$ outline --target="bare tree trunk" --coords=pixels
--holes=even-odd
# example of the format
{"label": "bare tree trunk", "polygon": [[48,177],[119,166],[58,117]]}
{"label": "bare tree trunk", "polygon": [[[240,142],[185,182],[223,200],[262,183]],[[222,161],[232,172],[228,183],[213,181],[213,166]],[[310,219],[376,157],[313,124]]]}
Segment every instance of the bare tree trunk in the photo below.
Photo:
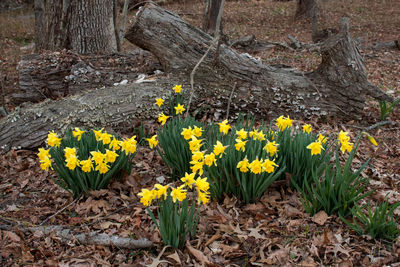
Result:
{"label": "bare tree trunk", "polygon": [[114,0],[87,0],[83,1],[77,0],[35,0],[35,21],[36,47],[37,51],[44,50],[70,49],[81,54],[85,54],[94,53],[98,54],[111,53],[117,51],[117,42],[115,34],[114,11]]}
{"label": "bare tree trunk", "polygon": [[317,14],[318,10],[317,12],[318,7],[317,0],[298,0],[296,13],[295,15],[295,19],[298,19],[302,17],[308,18],[312,18],[313,16]]}
{"label": "bare tree trunk", "polygon": [[[205,0],[205,9],[203,21],[203,30],[212,36],[215,36],[215,31],[216,29],[218,16],[220,8],[221,8],[222,0]],[[220,32],[222,32],[222,22],[220,25]]]}

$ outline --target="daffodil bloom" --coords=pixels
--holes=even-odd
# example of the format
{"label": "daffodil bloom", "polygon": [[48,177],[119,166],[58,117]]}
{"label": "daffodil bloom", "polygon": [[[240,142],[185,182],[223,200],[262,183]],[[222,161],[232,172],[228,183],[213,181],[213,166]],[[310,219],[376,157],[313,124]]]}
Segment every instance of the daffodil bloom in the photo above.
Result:
{"label": "daffodil bloom", "polygon": [[176,114],[182,114],[183,111],[185,111],[185,109],[183,105],[179,104],[175,107],[173,108],[176,110]]}
{"label": "daffodil bloom", "polygon": [[231,127],[228,123],[228,120],[226,120],[222,121],[224,122],[218,123],[219,127],[219,131],[225,135],[226,135]]}
{"label": "daffodil bloom", "polygon": [[96,166],[95,170],[99,171],[100,174],[104,174],[108,172],[109,168],[109,167],[106,163],[102,162]]}
{"label": "daffodil bloom", "polygon": [[199,151],[202,145],[202,139],[198,139],[194,136],[192,136],[192,140],[190,141],[189,142],[189,147],[192,152]]}
{"label": "daffodil bloom", "polygon": [[81,130],[80,129],[76,127],[72,133],[75,138],[77,138],[78,141],[80,141],[83,133],[85,133],[85,131]]}
{"label": "daffodil bloom", "polygon": [[268,159],[265,159],[262,164],[262,168],[264,172],[270,173],[274,172],[276,166],[277,168],[278,166],[275,162]]}
{"label": "daffodil bloom", "polygon": [[94,160],[96,164],[100,164],[104,162],[105,160],[105,154],[102,153],[98,151],[92,151],[89,153],[93,156],[93,160]]}
{"label": "daffodil bloom", "polygon": [[183,185],[177,188],[173,188],[171,192],[172,199],[174,203],[178,200],[181,202],[182,201],[186,198],[186,190],[185,190],[182,188],[186,185]]}
{"label": "daffodil bloom", "polygon": [[61,143],[62,138],[58,138],[57,132],[56,134],[54,131],[50,131],[48,135],[47,140],[48,145],[52,147],[59,147]]}
{"label": "daffodil bloom", "polygon": [[254,130],[249,132],[249,137],[252,138],[254,139],[252,140],[257,140],[258,133],[257,129],[252,129]]}
{"label": "daffodil bloom", "polygon": [[148,141],[150,148],[155,148],[158,144],[157,135],[154,135],[150,138],[145,139]]}
{"label": "daffodil bloom", "polygon": [[270,130],[267,135],[268,135],[268,138],[272,140],[276,140],[275,139],[277,135],[277,133],[275,131],[271,130]]}
{"label": "daffodil bloom", "polygon": [[49,149],[39,148],[39,153],[38,151],[37,155],[39,159],[39,160],[43,160],[47,157],[49,158],[51,157],[49,153]]}
{"label": "daffodil bloom", "polygon": [[291,127],[292,126],[292,122],[294,122],[290,119],[289,115],[288,117],[280,116],[281,117],[277,118],[276,122],[276,126],[278,126],[279,131],[284,131],[287,127]]}
{"label": "daffodil bloom", "polygon": [[121,142],[120,143],[122,151],[124,151],[127,156],[130,152],[132,154],[136,152],[137,146],[137,141],[135,139],[136,136],[134,136],[129,139],[126,139]]}
{"label": "daffodil bloom", "polygon": [[197,137],[201,137],[202,135],[202,131],[204,130],[200,127],[194,126],[193,133],[193,135]]}
{"label": "daffodil bloom", "polygon": [[353,143],[351,143],[347,141],[348,142],[343,142],[341,143],[341,147],[340,149],[343,155],[347,150],[347,152],[351,152],[351,151],[353,148]]}
{"label": "daffodil bloom", "polygon": [[182,85],[175,85],[173,88],[173,89],[175,92],[176,93],[181,93],[182,89]]}
{"label": "daffodil bloom", "polygon": [[157,196],[155,197],[160,198],[164,195],[164,200],[166,199],[167,195],[167,193],[168,185],[163,186],[160,184],[155,184],[155,186],[154,186],[157,190],[155,191]]}
{"label": "daffodil bloom", "polygon": [[86,160],[81,160],[80,162],[81,168],[83,172],[90,172],[94,169],[93,164],[93,162],[91,158],[90,158]]}
{"label": "daffodil bloom", "polygon": [[369,140],[374,146],[378,146],[378,144],[376,140],[372,136],[365,132],[362,133],[365,134],[366,134]]}
{"label": "daffodil bloom", "polygon": [[72,154],[67,158],[65,159],[66,165],[70,170],[74,170],[77,166],[81,166],[80,165],[79,161],[76,155],[72,155]]}
{"label": "daffodil bloom", "polygon": [[160,107],[163,105],[164,101],[162,98],[156,98],[156,104],[159,108]]}
{"label": "daffodil bloom", "polygon": [[274,140],[273,142],[268,141],[266,145],[265,144],[264,149],[268,154],[269,152],[269,156],[272,157],[277,153],[278,149],[277,150],[278,144],[276,144]]}
{"label": "daffodil bloom", "polygon": [[245,158],[241,161],[238,162],[237,167],[238,169],[239,167],[240,171],[244,173],[249,171],[248,167],[249,167],[250,164],[247,158],[247,157]]}
{"label": "daffodil bloom", "polygon": [[204,204],[208,204],[210,200],[209,194],[211,193],[207,192],[209,191],[203,192],[199,190],[197,191],[198,193],[198,204],[199,206],[202,202]]}
{"label": "daffodil bloom", "polygon": [[204,156],[205,152],[203,151],[204,152],[198,151],[194,151],[192,154],[192,161],[202,161],[204,160]]}
{"label": "daffodil bloom", "polygon": [[242,128],[242,129],[238,131],[239,130],[236,130],[236,134],[238,138],[238,139],[242,139],[242,140],[247,138],[248,132],[243,129],[245,128]]}
{"label": "daffodil bloom", "polygon": [[203,173],[203,171],[204,161],[191,161],[190,164],[194,165],[190,167],[193,173],[197,173],[198,170],[199,172],[200,177]]}
{"label": "daffodil bloom", "polygon": [[116,152],[106,149],[105,157],[105,161],[107,164],[107,162],[111,163],[115,162],[116,158],[119,156]]}
{"label": "daffodil bloom", "polygon": [[100,128],[102,129],[95,131],[97,130],[93,130],[93,132],[95,135],[96,140],[99,141],[100,138],[103,133],[102,132],[104,128]]}
{"label": "daffodil bloom", "polygon": [[340,131],[338,137],[339,143],[344,143],[350,141],[350,137],[348,136],[348,132]]}
{"label": "daffodil bloom", "polygon": [[194,135],[193,131],[190,125],[188,128],[183,128],[183,129],[181,133],[181,135],[185,138],[183,139],[187,140],[191,139],[191,136]]}
{"label": "daffodil bloom", "polygon": [[223,144],[219,141],[217,141],[216,145],[214,145],[213,153],[217,156],[219,155],[220,157],[221,158],[225,150],[228,146],[223,146]]}
{"label": "daffodil bloom", "polygon": [[209,190],[210,186],[208,182],[207,181],[207,177],[201,178],[202,177],[198,177],[195,181],[195,185],[197,189],[204,192],[208,190]]}
{"label": "daffodil bloom", "polygon": [[325,144],[326,143],[328,138],[321,134],[319,134],[317,141],[318,141],[322,144]]}
{"label": "daffodil bloom", "polygon": [[195,173],[187,174],[189,173],[185,172],[185,176],[180,179],[183,182],[191,189],[192,189],[192,186],[195,182],[194,176],[195,178]]}
{"label": "daffodil bloom", "polygon": [[106,145],[110,143],[111,141],[111,137],[113,137],[112,135],[105,132],[106,133],[102,133],[99,138],[99,139],[97,140],[102,141],[103,144]]}
{"label": "daffodil bloom", "polygon": [[312,129],[311,125],[309,124],[305,124],[304,126],[303,124],[302,131],[305,132],[310,133]]}
{"label": "daffodil bloom", "polygon": [[265,135],[261,129],[260,133],[259,131],[257,135],[257,140],[262,141],[266,140],[265,139]]}
{"label": "daffodil bloom", "polygon": [[306,148],[311,150],[311,154],[314,155],[316,155],[321,154],[321,150],[323,150],[324,149],[322,144],[321,141],[317,140],[318,141],[313,142],[306,147]]}
{"label": "daffodil bloom", "polygon": [[152,190],[145,189],[141,189],[143,190],[137,195],[141,197],[140,200],[140,202],[145,206],[149,206],[154,198],[155,198],[156,193]]}
{"label": "daffodil bloom", "polygon": [[250,170],[255,174],[257,174],[261,173],[262,169],[262,161],[258,160],[258,157],[257,159],[252,161],[249,165]]}
{"label": "daffodil bloom", "polygon": [[118,151],[120,148],[119,144],[119,140],[114,137],[111,142],[110,141],[109,148],[110,148],[115,151]]}
{"label": "daffodil bloom", "polygon": [[204,161],[205,165],[209,166],[210,167],[214,164],[216,167],[217,165],[215,155],[214,153],[209,153],[211,154],[206,154],[204,158]]}
{"label": "daffodil bloom", "polygon": [[164,125],[169,117],[170,116],[166,116],[164,113],[160,113],[158,116],[158,122],[159,122],[163,125]]}
{"label": "daffodil bloom", "polygon": [[41,162],[40,166],[43,170],[48,171],[51,166],[52,163],[50,157],[44,156],[46,157],[42,157],[44,158],[40,160],[40,164]]}
{"label": "daffodil bloom", "polygon": [[242,150],[243,153],[245,150],[245,146],[247,142],[248,141],[244,141],[240,139],[235,139],[236,143],[235,145],[235,149],[238,151]]}
{"label": "daffodil bloom", "polygon": [[74,148],[66,147],[65,149],[64,147],[65,158],[69,158],[72,154],[72,156],[76,156],[76,148]]}

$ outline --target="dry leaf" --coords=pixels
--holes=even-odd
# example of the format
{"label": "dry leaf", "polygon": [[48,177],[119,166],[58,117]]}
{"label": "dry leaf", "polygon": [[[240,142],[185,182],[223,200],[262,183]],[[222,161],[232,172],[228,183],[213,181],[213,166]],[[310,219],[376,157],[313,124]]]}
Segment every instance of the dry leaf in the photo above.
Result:
{"label": "dry leaf", "polygon": [[182,263],[179,256],[177,252],[176,251],[172,254],[167,256],[167,257],[172,259],[176,261],[179,265],[182,265]]}
{"label": "dry leaf", "polygon": [[186,243],[186,247],[191,255],[195,257],[202,265],[211,264],[206,255],[202,254],[204,253],[192,247],[188,241]]}
{"label": "dry leaf", "polygon": [[8,237],[11,241],[16,242],[20,242],[21,240],[21,238],[16,234],[10,231],[6,231],[4,232],[5,237]]}
{"label": "dry leaf", "polygon": [[324,225],[328,218],[329,218],[325,211],[322,210],[317,213],[312,217],[312,221],[322,226],[323,225]]}

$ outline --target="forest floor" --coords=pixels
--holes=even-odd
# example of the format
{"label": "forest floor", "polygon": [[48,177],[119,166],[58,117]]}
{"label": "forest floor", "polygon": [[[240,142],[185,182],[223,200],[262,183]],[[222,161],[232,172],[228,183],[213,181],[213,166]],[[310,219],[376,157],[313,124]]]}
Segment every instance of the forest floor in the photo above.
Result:
{"label": "forest floor", "polygon": [[[322,218],[312,217],[305,213],[297,193],[279,183],[273,184],[258,203],[245,205],[235,198],[225,198],[222,203],[213,202],[202,208],[197,236],[182,250],[166,249],[162,255],[163,244],[143,206],[138,201],[137,193],[143,188],[150,188],[158,177],[168,177],[168,171],[160,157],[146,146],[140,146],[134,160],[132,173],[121,180],[112,182],[107,189],[94,192],[88,198],[74,202],[71,196],[52,181],[52,174],[41,170],[36,155],[37,151],[15,150],[0,153],[0,226],[20,224],[26,227],[40,224],[45,221],[45,225],[60,225],[77,233],[97,231],[122,237],[147,238],[155,243],[151,248],[131,250],[115,247],[84,245],[76,241],[66,242],[54,234],[46,235],[40,232],[24,232],[15,227],[0,231],[0,265],[63,266],[81,266],[108,265],[135,266],[157,266],[157,260],[166,261],[159,266],[197,266],[205,262],[211,266],[310,266],[331,265],[352,266],[400,266],[400,240],[391,243],[381,240],[374,240],[367,236],[359,236],[334,215]],[[370,82],[381,88],[393,97],[400,97],[400,51],[394,49],[372,50],[371,45],[376,42],[392,41],[400,38],[400,5],[398,0],[374,1],[370,0],[348,1],[321,1],[320,23],[322,27],[337,27],[339,19],[345,15],[350,17],[350,32],[352,36],[361,38],[361,49]],[[302,42],[311,44],[311,32],[310,21],[305,19],[294,21],[295,1],[248,0],[244,1],[227,1],[223,18],[224,33],[233,39],[253,34],[261,41],[288,42],[287,36],[292,35]],[[368,198],[374,204],[386,197],[393,203],[400,200],[400,107],[388,117],[390,124],[368,131],[379,143],[378,147],[372,146],[367,139],[362,140],[354,165],[359,165],[371,158],[370,163],[362,175],[371,179],[368,188],[376,191]],[[29,45],[33,41],[34,21],[33,10],[28,8],[0,12],[0,85],[2,90],[1,105],[11,112],[15,107],[11,95],[18,90],[18,79],[17,64],[22,55],[34,52]],[[320,62],[320,54],[304,50],[288,50],[277,47],[254,55],[267,64],[285,64],[304,71],[314,70]],[[316,119],[304,122],[312,124],[314,128],[327,134],[341,130],[349,131],[353,141],[360,127],[367,127],[380,121],[379,103],[370,99],[361,121],[339,121],[334,118],[321,122]],[[195,25],[200,26],[204,8],[203,1],[186,0],[168,3],[164,6]],[[128,51],[134,47],[126,41],[123,50]],[[129,15],[133,21],[136,10]],[[395,214],[400,215],[399,208]]]}

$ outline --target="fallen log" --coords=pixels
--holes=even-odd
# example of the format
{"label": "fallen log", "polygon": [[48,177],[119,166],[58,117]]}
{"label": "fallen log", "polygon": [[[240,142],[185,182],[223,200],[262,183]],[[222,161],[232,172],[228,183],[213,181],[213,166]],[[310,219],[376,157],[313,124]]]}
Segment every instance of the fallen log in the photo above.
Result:
{"label": "fallen log", "polygon": [[[153,245],[152,242],[146,239],[142,239],[136,240],[131,238],[127,238],[121,237],[117,235],[108,235],[104,233],[91,232],[89,233],[74,234],[70,229],[63,228],[62,226],[47,226],[29,227],[15,226],[21,231],[26,232],[28,231],[34,233],[39,232],[43,235],[53,234],[61,239],[62,242],[67,242],[76,241],[82,244],[93,245],[110,246],[114,246],[118,248],[134,249],[151,247]],[[13,227],[9,225],[0,225],[0,229],[3,230],[12,231]]]}
{"label": "fallen log", "polygon": [[[368,82],[364,66],[360,55],[348,32],[348,21],[344,21],[339,34],[331,37],[322,44],[322,63],[316,71],[309,73],[304,73],[290,69],[264,65],[259,61],[247,54],[241,54],[221,43],[218,54],[214,47],[195,73],[195,91],[193,105],[208,111],[214,111],[221,115],[227,113],[227,104],[231,103],[230,111],[233,118],[239,112],[250,113],[268,120],[283,114],[298,117],[304,117],[332,115],[348,119],[360,116],[365,105],[365,99],[367,95],[384,100],[388,98],[384,93]],[[159,60],[164,70],[169,73],[167,77],[158,77],[154,83],[131,84],[86,92],[55,101],[49,99],[36,105],[26,104],[0,120],[0,147],[7,149],[12,147],[33,148],[41,146],[46,138],[48,131],[62,132],[71,127],[109,127],[115,130],[131,128],[139,120],[154,118],[159,111],[154,104],[154,97],[166,97],[174,84],[183,84],[185,88],[189,88],[189,74],[209,47],[212,37],[184,21],[176,15],[152,4],[147,4],[139,13],[136,22],[129,28],[126,38],[130,41],[154,54]]]}
{"label": "fallen log", "polygon": [[[322,50],[322,63],[316,71],[308,73],[265,65],[247,54],[241,54],[221,43],[217,60],[214,47],[196,72],[195,82],[197,85],[196,94],[212,99],[217,94],[228,100],[234,81],[237,83],[237,90],[232,99],[233,103],[240,107],[268,115],[289,114],[298,117],[310,117],[314,115],[330,115],[351,118],[359,117],[362,113],[367,95],[383,100],[388,98],[385,93],[368,82],[364,65],[361,57],[355,44],[349,34],[348,27],[349,19],[343,19],[339,34],[332,36],[325,41]],[[158,59],[166,72],[188,75],[210,45],[212,37],[184,21],[179,16],[153,4],[147,4],[139,13],[135,22],[127,31],[125,38],[134,44],[153,53]]]}

